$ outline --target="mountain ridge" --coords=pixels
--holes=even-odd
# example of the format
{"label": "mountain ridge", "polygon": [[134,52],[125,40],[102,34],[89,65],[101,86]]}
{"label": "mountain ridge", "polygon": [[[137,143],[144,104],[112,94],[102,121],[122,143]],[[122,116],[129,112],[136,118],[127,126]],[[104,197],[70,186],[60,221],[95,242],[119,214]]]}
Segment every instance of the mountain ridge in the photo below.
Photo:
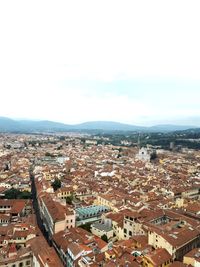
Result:
{"label": "mountain ridge", "polygon": [[61,123],[62,122],[56,122],[48,120],[19,120],[13,119],[6,117],[0,117],[0,132],[25,132],[29,133],[38,132],[56,132],[79,131],[92,131],[96,130],[103,131],[135,131],[140,132],[138,131],[147,132],[162,132],[179,131],[199,128],[195,126],[182,125],[166,124],[161,124],[153,126],[147,127],[128,124],[118,122],[108,121],[93,121],[85,122],[73,125]]}

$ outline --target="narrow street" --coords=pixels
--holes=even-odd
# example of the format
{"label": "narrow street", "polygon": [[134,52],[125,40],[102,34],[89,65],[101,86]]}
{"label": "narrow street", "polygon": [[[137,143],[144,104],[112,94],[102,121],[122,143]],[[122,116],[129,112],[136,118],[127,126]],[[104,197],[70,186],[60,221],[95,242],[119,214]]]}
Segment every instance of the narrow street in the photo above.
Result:
{"label": "narrow street", "polygon": [[34,176],[32,172],[30,172],[31,187],[33,200],[33,206],[34,212],[36,216],[37,222],[39,228],[43,234],[45,238],[50,246],[52,245],[51,243],[51,239],[50,241],[49,236],[43,225],[43,223],[40,217],[38,205],[36,191],[35,183],[34,178]]}

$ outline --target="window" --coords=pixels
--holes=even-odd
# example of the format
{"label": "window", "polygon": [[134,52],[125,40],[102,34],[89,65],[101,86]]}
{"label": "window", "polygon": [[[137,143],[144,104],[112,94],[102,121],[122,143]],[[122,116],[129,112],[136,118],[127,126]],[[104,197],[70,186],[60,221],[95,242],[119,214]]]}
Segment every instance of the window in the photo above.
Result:
{"label": "window", "polygon": [[129,235],[132,236],[132,231],[129,231]]}
{"label": "window", "polygon": [[27,262],[26,260],[26,265],[30,265],[30,260],[28,260]]}
{"label": "window", "polygon": [[22,261],[19,265],[19,267],[23,267],[23,263]]}
{"label": "window", "polygon": [[127,233],[127,229],[124,229],[124,233]]}

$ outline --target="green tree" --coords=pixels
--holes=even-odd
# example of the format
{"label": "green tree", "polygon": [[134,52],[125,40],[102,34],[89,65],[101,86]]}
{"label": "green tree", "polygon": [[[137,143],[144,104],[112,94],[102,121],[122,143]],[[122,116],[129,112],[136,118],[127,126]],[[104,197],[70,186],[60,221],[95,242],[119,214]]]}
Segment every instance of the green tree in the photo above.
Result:
{"label": "green tree", "polygon": [[85,224],[80,226],[80,227],[89,232],[91,232],[91,223],[85,223]]}
{"label": "green tree", "polygon": [[22,191],[22,192],[14,188],[10,188],[12,189],[6,190],[4,194],[5,194],[3,198],[6,199],[31,199],[32,197],[31,193],[27,191]]}
{"label": "green tree", "polygon": [[73,199],[73,195],[69,195],[71,196],[66,197],[66,203],[70,205],[72,204]]}
{"label": "green tree", "polygon": [[154,151],[151,155],[150,160],[155,160],[157,157],[156,151]]}
{"label": "green tree", "polygon": [[101,236],[101,239],[107,243],[108,243],[108,239],[106,235],[105,234]]}
{"label": "green tree", "polygon": [[8,199],[17,199],[19,195],[20,191],[14,188],[12,188],[10,189],[5,191],[5,197],[3,198]]}
{"label": "green tree", "polygon": [[21,199],[31,199],[32,197],[32,196],[31,192],[25,191],[21,192],[19,193],[21,193],[20,196]]}
{"label": "green tree", "polygon": [[57,177],[51,185],[53,187],[54,191],[55,191],[60,188],[61,188],[61,182]]}

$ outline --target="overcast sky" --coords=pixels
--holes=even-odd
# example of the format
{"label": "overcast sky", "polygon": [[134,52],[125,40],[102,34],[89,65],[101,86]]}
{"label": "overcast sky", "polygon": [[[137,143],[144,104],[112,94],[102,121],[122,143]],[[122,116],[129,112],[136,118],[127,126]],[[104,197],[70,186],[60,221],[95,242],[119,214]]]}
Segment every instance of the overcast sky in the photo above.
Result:
{"label": "overcast sky", "polygon": [[200,116],[200,36],[199,32],[200,20],[199,12],[200,8],[200,0],[173,0],[161,1],[125,0],[57,1],[0,1],[0,115],[15,118],[47,119],[69,123],[74,123],[97,120],[109,120],[135,124],[144,124],[149,125],[159,122],[167,123],[169,122],[197,124]]}

